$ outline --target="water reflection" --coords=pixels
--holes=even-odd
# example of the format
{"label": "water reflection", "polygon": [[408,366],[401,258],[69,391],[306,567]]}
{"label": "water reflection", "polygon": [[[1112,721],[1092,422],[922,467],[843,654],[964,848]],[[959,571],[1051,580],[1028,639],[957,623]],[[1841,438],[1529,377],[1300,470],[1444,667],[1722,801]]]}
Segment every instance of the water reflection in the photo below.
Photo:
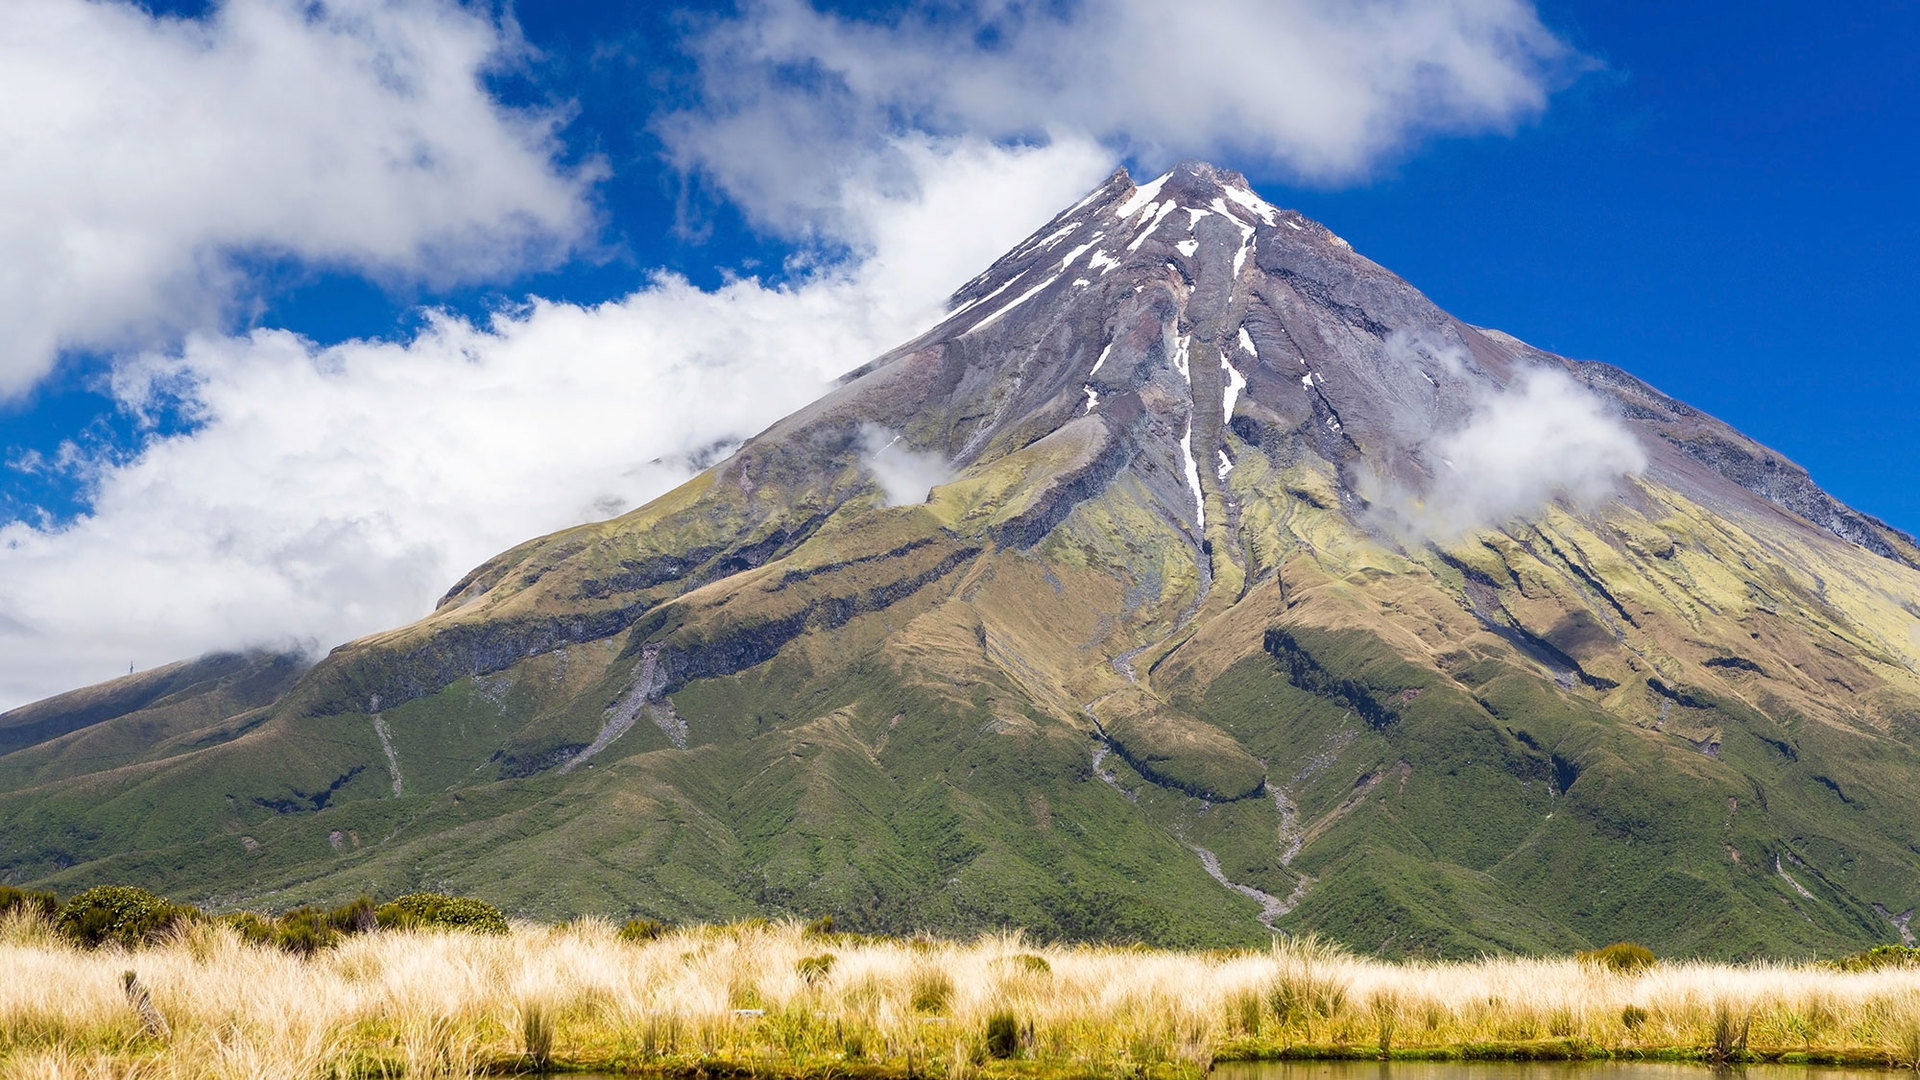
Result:
{"label": "water reflection", "polygon": [[1711,1080],[1717,1076],[1732,1080],[1889,1080],[1887,1071],[1807,1065],[1752,1065],[1715,1068],[1700,1064],[1602,1062],[1584,1063],[1553,1062],[1230,1062],[1217,1065],[1213,1080]]}
{"label": "water reflection", "polygon": [[[1224,1062],[1217,1064],[1209,1080],[1889,1080],[1896,1071],[1811,1065],[1742,1065],[1722,1067],[1685,1063],[1580,1062],[1392,1062],[1334,1061],[1330,1062]],[[551,1080],[618,1080],[615,1075],[594,1073],[551,1074]]]}

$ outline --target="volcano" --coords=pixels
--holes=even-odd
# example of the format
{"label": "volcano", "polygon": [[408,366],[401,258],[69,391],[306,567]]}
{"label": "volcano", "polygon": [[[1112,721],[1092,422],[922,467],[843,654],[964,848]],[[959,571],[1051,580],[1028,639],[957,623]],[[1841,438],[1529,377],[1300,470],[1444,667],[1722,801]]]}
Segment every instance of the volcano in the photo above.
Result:
{"label": "volcano", "polygon": [[688,483],[630,514],[532,540],[475,568],[420,622],[344,645],[309,667],[268,654],[209,657],[64,695],[0,716],[0,879],[68,890],[99,882],[138,883],[213,906],[286,904],[433,888],[478,895],[521,915],[634,914],[669,920],[829,914],[846,930],[964,932],[1019,926],[1040,937],[1230,946],[1308,930],[1390,957],[1558,951],[1631,938],[1669,955],[1802,956],[1906,939],[1920,892],[1920,551],[1912,538],[1829,497],[1795,464],[1608,364],[1568,360],[1452,317],[1318,223],[1264,202],[1237,173],[1188,163],[1142,186],[1121,171],[960,289],[939,326],[867,364]]}

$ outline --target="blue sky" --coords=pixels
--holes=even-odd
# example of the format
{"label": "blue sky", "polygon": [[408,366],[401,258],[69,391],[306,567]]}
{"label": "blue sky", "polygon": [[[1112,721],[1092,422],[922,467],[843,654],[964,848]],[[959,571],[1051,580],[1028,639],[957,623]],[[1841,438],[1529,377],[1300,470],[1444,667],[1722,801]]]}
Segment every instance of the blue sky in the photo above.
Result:
{"label": "blue sky", "polygon": [[[1820,11],[1778,4],[1524,3],[1500,0],[1359,4],[1375,22],[1358,34],[1316,3],[1212,0],[1222,25],[1143,65],[1124,36],[1095,37],[1086,11],[1137,11],[1138,0],[1038,4],[1025,24],[981,19],[977,5],[523,3],[510,10],[430,0],[338,0],[307,9],[276,0],[126,4],[23,0],[0,20],[35,20],[49,52],[115,36],[155,82],[128,82],[126,98],[181,84],[222,60],[221,31],[258,17],[267,40],[418,58],[443,40],[468,43],[417,70],[440,94],[382,98],[384,84],[280,112],[203,106],[252,77],[270,89],[298,80],[299,65],[208,80],[202,111],[265,149],[221,166],[264,178],[220,204],[135,181],[157,159],[125,101],[94,102],[110,137],[60,141],[21,168],[133,177],[121,192],[69,211],[113,238],[124,207],[164,206],[181,231],[125,241],[151,258],[40,298],[16,275],[16,323],[76,295],[85,304],[47,324],[59,347],[17,353],[0,424],[0,521],[13,520],[0,563],[0,632],[17,635],[18,672],[0,671],[0,703],[207,648],[288,641],[317,647],[415,614],[468,564],[528,534],[631,506],[683,473],[701,447],[745,435],[913,326],[926,304],[1118,161],[1153,172],[1186,155],[1241,169],[1270,200],[1316,217],[1459,316],[1567,355],[1611,361],[1781,451],[1845,501],[1909,530],[1920,529],[1920,499],[1905,462],[1920,385],[1910,374],[1920,218],[1911,198],[1920,128],[1920,5],[1886,2]],[[297,188],[332,160],[266,161],[281,130],[315,129],[293,156],[354,138],[384,101],[427,137],[429,156],[475,168],[385,171],[376,162],[288,208],[255,193]],[[526,425],[444,417],[461,356],[489,377],[485,399],[541,402]],[[1290,25],[1349,62],[1240,89],[1191,65],[1255,71],[1293,46]],[[1111,52],[1032,92],[999,91],[1064,43]],[[614,415],[573,415],[565,389],[604,384],[630,396],[632,437]],[[727,397],[746,384],[755,398],[703,425],[680,422],[681,395]],[[380,432],[421,419],[418,442],[383,444],[352,418],[381,410]],[[514,462],[465,474],[440,459],[479,456],[513,439]],[[155,598],[114,625],[54,612]],[[1458,34],[1467,56],[1431,85],[1435,40]],[[384,229],[357,229],[355,209],[390,197],[396,218]],[[734,340],[675,322],[689,310],[736,325]],[[323,435],[288,446],[272,435],[309,413]],[[0,246],[32,243],[34,223],[0,221]],[[52,179],[37,214],[58,224],[69,210]],[[953,205],[971,197],[978,236],[955,235]],[[28,103],[14,86],[15,124],[71,89]],[[926,280],[888,290],[917,261]],[[548,499],[556,472],[584,478]],[[115,552],[139,548],[121,581]],[[74,10],[114,18],[69,25]],[[31,582],[85,581],[35,593]]]}

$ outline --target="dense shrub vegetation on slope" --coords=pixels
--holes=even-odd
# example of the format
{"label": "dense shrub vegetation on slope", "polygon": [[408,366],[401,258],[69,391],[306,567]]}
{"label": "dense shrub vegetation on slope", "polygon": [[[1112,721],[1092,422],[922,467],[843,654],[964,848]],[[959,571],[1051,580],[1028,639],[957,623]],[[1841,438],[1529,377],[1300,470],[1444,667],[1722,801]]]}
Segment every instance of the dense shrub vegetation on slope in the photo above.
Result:
{"label": "dense shrub vegetation on slope", "polygon": [[507,920],[496,907],[476,899],[424,892],[408,894],[380,906],[364,896],[336,908],[296,907],[274,915],[248,911],[211,915],[193,906],[173,903],[146,889],[108,884],[84,890],[62,904],[53,892],[28,892],[0,885],[0,917],[44,921],[58,936],[78,946],[91,949],[109,946],[131,949],[158,944],[202,926],[216,926],[233,932],[242,941],[309,955],[346,937],[381,929],[408,930],[452,930],[501,935],[510,932]]}

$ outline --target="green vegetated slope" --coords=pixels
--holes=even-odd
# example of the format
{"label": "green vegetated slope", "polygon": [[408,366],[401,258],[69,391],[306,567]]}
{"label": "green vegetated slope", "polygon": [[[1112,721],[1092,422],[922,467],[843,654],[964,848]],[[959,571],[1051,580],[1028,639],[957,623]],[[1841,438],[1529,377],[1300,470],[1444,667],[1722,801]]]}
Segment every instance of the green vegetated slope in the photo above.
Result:
{"label": "green vegetated slope", "polygon": [[[431,888],[476,895],[526,915],[637,914],[672,920],[831,913],[845,929],[960,933],[1015,925],[1047,938],[1242,945],[1309,930],[1392,957],[1557,951],[1634,938],[1670,955],[1806,955],[1899,940],[1920,892],[1920,573],[1910,540],[1828,501],[1760,447],[1611,370],[1571,364],[1453,321],[1315,224],[1229,193],[1235,178],[1199,166],[1164,182],[1164,196],[1212,215],[1158,213],[1124,174],[959,294],[957,314],[674,492],[626,516],[534,540],[477,568],[422,622],[343,646],[309,669],[257,656],[169,684],[108,684],[1,718],[0,777],[0,878],[62,888],[126,881],[208,905],[275,905]],[[1443,381],[1445,364],[1414,369],[1393,336],[1407,325],[1455,343],[1489,387],[1530,366],[1558,365],[1614,401],[1653,453],[1611,500],[1433,541],[1383,531],[1354,493],[1369,462],[1420,463],[1391,395]],[[885,506],[864,423],[957,465],[923,504]],[[1042,283],[1010,313],[996,309],[1077,246],[1074,228],[1118,266]]]}

